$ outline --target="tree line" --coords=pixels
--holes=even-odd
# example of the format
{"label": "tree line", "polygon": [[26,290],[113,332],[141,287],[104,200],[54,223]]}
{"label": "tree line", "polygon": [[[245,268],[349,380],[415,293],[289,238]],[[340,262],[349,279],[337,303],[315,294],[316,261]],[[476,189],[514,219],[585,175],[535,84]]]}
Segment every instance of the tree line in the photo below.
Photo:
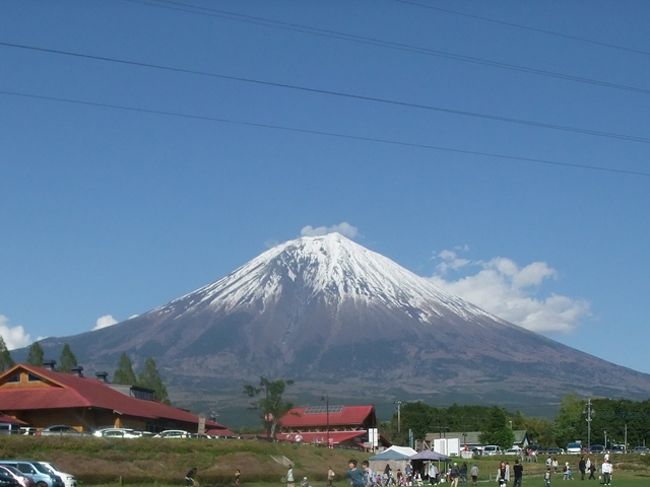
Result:
{"label": "tree line", "polygon": [[[132,362],[126,353],[122,353],[119,360],[117,370],[113,373],[113,384],[132,385],[153,390],[154,398],[158,401],[169,404],[169,399],[167,389],[159,373],[155,360],[151,357],[146,359],[140,372],[136,375]],[[65,343],[60,353],[56,369],[60,372],[71,372],[79,365],[76,357],[69,344]],[[44,350],[38,342],[34,342],[30,347],[26,361],[29,365],[44,366]],[[10,353],[2,336],[0,336],[0,373],[16,365]]]}
{"label": "tree line", "polygon": [[409,429],[415,439],[423,439],[427,433],[436,433],[443,437],[446,432],[458,432],[481,431],[481,444],[496,444],[505,449],[513,447],[514,430],[526,430],[532,443],[542,447],[564,447],[569,443],[579,440],[584,444],[602,444],[608,447],[614,444],[624,444],[627,438],[627,446],[645,445],[650,436],[650,400],[638,401],[622,399],[597,398],[589,400],[570,393],[563,397],[559,408],[554,418],[529,417],[518,411],[512,412],[497,406],[461,405],[455,404],[448,407],[434,407],[422,402],[410,402],[401,404],[401,424],[398,429],[396,414],[388,421],[382,425],[384,434],[390,439],[400,444],[406,444]]}

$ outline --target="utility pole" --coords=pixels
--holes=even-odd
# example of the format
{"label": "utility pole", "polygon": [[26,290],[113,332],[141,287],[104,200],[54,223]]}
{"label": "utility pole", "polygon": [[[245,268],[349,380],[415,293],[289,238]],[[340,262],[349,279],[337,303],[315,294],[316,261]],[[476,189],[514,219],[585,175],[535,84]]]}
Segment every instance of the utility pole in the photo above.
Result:
{"label": "utility pole", "polygon": [[397,407],[397,421],[398,433],[401,433],[401,408],[402,402],[401,400],[397,400],[393,402]]}
{"label": "utility pole", "polygon": [[592,407],[591,398],[589,398],[586,407],[587,418],[586,419],[588,427],[588,429],[587,436],[588,434],[587,443],[587,451],[590,452],[591,442],[591,433],[592,411]]}
{"label": "utility pole", "polygon": [[607,449],[607,431],[605,430],[603,430],[604,436],[604,445],[606,451]]}
{"label": "utility pole", "polygon": [[625,423],[624,428],[624,450],[627,454],[628,435],[628,427],[627,423]]}
{"label": "utility pole", "polygon": [[327,440],[326,447],[330,449],[330,432],[329,411],[329,396],[327,393],[325,396],[321,398],[321,400],[325,400],[326,404],[326,442]]}

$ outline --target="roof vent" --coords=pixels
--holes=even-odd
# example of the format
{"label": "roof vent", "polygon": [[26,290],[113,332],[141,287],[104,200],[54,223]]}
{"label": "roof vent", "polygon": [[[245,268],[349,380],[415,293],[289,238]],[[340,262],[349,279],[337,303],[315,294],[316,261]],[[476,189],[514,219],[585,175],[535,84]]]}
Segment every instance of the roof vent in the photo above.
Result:
{"label": "roof vent", "polygon": [[83,366],[79,365],[75,366],[76,367],[71,368],[71,373],[75,374],[79,377],[83,377]]}
{"label": "roof vent", "polygon": [[106,383],[110,382],[108,380],[108,372],[104,371],[100,371],[95,373],[96,377],[96,378],[102,382]]}

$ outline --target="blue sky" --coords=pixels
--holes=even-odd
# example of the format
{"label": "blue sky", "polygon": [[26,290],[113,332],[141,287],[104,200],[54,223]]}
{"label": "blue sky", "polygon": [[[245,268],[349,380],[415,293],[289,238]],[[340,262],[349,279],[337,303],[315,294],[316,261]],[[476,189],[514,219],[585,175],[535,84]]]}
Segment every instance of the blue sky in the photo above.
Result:
{"label": "blue sky", "polygon": [[[650,294],[649,219],[650,177],[534,163],[274,129],[23,97],[17,93],[271,125],[648,173],[649,141],[630,141],[316,93],[0,46],[0,330],[9,344],[22,345],[38,337],[75,334],[92,329],[103,315],[123,320],[219,278],[274,243],[299,236],[303,227],[338,226],[360,243],[526,327],[613,362],[650,373],[645,355],[650,336],[646,297]],[[242,21],[208,10],[168,9],[163,2],[6,0],[0,4],[0,42],[116,58],[221,74],[643,138],[648,136],[650,53],[632,52],[648,47],[650,5],[643,1],[417,1],[471,15],[458,15],[394,0],[328,1],[235,1],[179,0],[184,3],[563,74],[617,84],[605,87],[423,54],[280,28],[277,23]],[[482,20],[477,15],[619,46],[611,47]]]}

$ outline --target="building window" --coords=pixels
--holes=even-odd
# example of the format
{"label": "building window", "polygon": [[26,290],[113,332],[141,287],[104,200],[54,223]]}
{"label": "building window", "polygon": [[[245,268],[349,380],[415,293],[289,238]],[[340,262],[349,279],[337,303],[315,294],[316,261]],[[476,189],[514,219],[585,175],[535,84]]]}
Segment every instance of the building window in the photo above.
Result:
{"label": "building window", "polygon": [[15,383],[20,382],[20,375],[19,373],[15,373],[8,377],[7,382]]}
{"label": "building window", "polygon": [[37,376],[30,373],[28,375],[28,381],[33,382],[40,381],[41,379]]}

